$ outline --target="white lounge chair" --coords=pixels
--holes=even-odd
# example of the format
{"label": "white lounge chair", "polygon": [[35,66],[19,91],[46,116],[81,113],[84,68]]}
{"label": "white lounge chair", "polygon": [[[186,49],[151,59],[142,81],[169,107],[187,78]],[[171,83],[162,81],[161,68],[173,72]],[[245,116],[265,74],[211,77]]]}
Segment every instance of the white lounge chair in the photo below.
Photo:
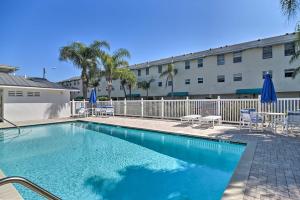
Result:
{"label": "white lounge chair", "polygon": [[193,125],[195,120],[198,120],[203,116],[199,115],[188,115],[186,116],[181,117],[181,123],[186,122],[184,121],[189,122],[191,122]]}
{"label": "white lounge chair", "polygon": [[221,124],[222,118],[221,116],[215,115],[208,115],[210,116],[203,117],[199,119],[199,121],[200,125],[204,124],[208,124],[212,123],[212,128],[214,128],[215,124],[215,122],[218,122],[219,126]]}
{"label": "white lounge chair", "polygon": [[77,112],[78,116],[80,116],[87,117],[88,115],[88,110],[86,108],[80,107],[82,108],[79,108]]}
{"label": "white lounge chair", "polygon": [[96,115],[105,115],[103,114],[107,115],[111,115],[114,116],[114,110],[113,106],[100,106],[96,108],[95,107],[95,111]]}
{"label": "white lounge chair", "polygon": [[296,127],[300,127],[300,111],[289,111],[287,114],[287,116],[285,120],[285,126],[286,132],[290,129],[292,133],[293,131]]}

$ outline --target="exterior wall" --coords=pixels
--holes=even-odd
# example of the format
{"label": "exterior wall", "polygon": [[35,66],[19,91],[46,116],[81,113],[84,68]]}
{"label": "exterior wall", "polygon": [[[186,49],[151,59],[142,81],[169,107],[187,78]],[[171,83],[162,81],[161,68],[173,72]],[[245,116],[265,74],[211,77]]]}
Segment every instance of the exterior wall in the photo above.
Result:
{"label": "exterior wall", "polygon": [[[300,74],[294,79],[286,77],[285,76],[284,70],[298,67],[300,64],[299,60],[291,64],[289,62],[291,56],[284,56],[284,44],[273,45],[272,50],[273,58],[265,59],[262,58],[262,47],[247,49],[242,51],[242,62],[238,63],[233,63],[233,53],[225,53],[225,65],[217,65],[217,55],[208,56],[203,58],[203,67],[198,67],[196,59],[190,61],[190,69],[185,70],[185,62],[183,61],[173,63],[178,70],[178,74],[175,76],[174,83],[174,92],[188,92],[191,97],[215,97],[219,95],[222,97],[235,97],[242,98],[247,97],[251,98],[253,95],[246,94],[236,95],[236,90],[243,89],[262,88],[263,83],[262,72],[265,71],[272,70],[273,80],[276,90],[279,96],[298,97],[300,96]],[[172,90],[170,86],[165,87],[166,78],[161,78],[160,79],[157,66],[150,66],[149,75],[146,75],[146,69],[141,67],[141,76],[138,76],[138,69],[133,69],[137,77],[138,81],[149,80],[152,78],[156,80],[151,85],[149,92],[149,96],[154,96],[158,97],[165,96]],[[119,79],[113,82],[114,90],[112,93],[112,97],[124,97],[123,90],[120,89],[120,84]],[[98,96],[105,96],[107,95],[105,79],[103,79],[97,93]],[[131,92],[134,94],[140,94],[142,97],[146,95],[146,91],[136,88]],[[233,74],[242,73],[242,81],[233,81]],[[225,82],[219,83],[217,81],[217,75],[225,75]],[[198,77],[202,77],[204,82],[202,84],[198,84],[197,79]],[[190,85],[185,84],[185,79],[190,79]],[[163,87],[158,87],[158,81],[163,83]],[[163,65],[162,71],[166,70],[166,65]]]}
{"label": "exterior wall", "polygon": [[[3,110],[3,117],[11,121],[17,121],[38,120],[54,118],[59,118],[70,117],[70,92],[65,90],[57,90],[35,89],[11,88],[3,88],[3,103],[4,101]],[[23,91],[23,96],[9,96],[8,93],[10,91]],[[40,92],[40,96],[27,96],[27,92]]]}

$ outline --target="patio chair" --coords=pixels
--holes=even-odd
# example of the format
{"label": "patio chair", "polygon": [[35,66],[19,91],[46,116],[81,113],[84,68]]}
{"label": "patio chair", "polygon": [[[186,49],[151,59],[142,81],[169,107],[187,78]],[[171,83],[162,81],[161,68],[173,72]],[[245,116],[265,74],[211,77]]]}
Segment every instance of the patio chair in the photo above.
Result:
{"label": "patio chair", "polygon": [[[246,128],[250,128],[251,119],[250,112],[256,112],[256,109],[254,108],[245,108],[247,109],[242,109],[240,110],[240,114],[239,129]],[[247,125],[245,128],[245,124]]]}
{"label": "patio chair", "polygon": [[86,108],[82,107],[78,109],[77,113],[80,118],[80,116],[87,117],[88,115],[88,110]]}
{"label": "patio chair", "polygon": [[191,121],[193,125],[195,120],[198,120],[203,116],[199,115],[186,115],[188,116],[184,116],[179,119],[181,119],[181,123],[188,122],[189,123]]}
{"label": "patio chair", "polygon": [[287,116],[285,122],[285,129],[287,133],[290,128],[291,132],[293,132],[293,131],[297,126],[299,129],[300,125],[300,111],[289,111],[287,114]]}
{"label": "patio chair", "polygon": [[263,132],[264,130],[264,123],[263,116],[260,114],[256,112],[250,112],[250,127],[249,132]]}

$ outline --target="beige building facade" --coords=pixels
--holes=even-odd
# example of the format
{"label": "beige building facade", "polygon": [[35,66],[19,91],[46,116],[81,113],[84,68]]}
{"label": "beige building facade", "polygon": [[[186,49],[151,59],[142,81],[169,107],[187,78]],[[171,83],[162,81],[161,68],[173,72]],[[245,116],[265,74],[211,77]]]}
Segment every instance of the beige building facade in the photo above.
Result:
{"label": "beige building facade", "polygon": [[[295,51],[295,44],[296,34],[292,33],[279,36],[252,41],[239,44],[226,46],[193,53],[176,56],[129,66],[135,73],[139,82],[146,80],[154,79],[149,90],[149,98],[154,99],[170,96],[172,82],[166,83],[166,78],[160,78],[160,74],[166,70],[168,64],[173,63],[178,72],[174,79],[174,96],[177,98],[184,98],[188,96],[191,98],[215,98],[218,96],[225,98],[255,98],[259,94],[263,84],[263,74],[267,72],[271,74],[277,92],[279,97],[300,97],[300,75],[293,79],[291,76],[295,68],[300,65],[300,61],[289,62]],[[119,80],[114,80],[112,95],[113,98],[124,98],[124,94]],[[60,82],[63,86],[82,88],[81,84],[80,77],[76,77]],[[97,89],[97,96],[107,96],[107,85],[104,78]],[[146,97],[146,91],[142,90],[138,84],[133,91],[133,96],[137,98]],[[82,96],[81,91],[73,94],[71,98]]]}

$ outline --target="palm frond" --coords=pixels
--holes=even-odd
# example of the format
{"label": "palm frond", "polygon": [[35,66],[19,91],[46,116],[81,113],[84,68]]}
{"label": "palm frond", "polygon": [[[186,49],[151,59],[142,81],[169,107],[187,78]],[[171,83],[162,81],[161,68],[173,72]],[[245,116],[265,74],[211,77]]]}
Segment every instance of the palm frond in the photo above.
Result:
{"label": "palm frond", "polygon": [[280,0],[281,7],[283,14],[287,16],[288,18],[289,19],[297,14],[297,11],[299,7],[299,0]]}

